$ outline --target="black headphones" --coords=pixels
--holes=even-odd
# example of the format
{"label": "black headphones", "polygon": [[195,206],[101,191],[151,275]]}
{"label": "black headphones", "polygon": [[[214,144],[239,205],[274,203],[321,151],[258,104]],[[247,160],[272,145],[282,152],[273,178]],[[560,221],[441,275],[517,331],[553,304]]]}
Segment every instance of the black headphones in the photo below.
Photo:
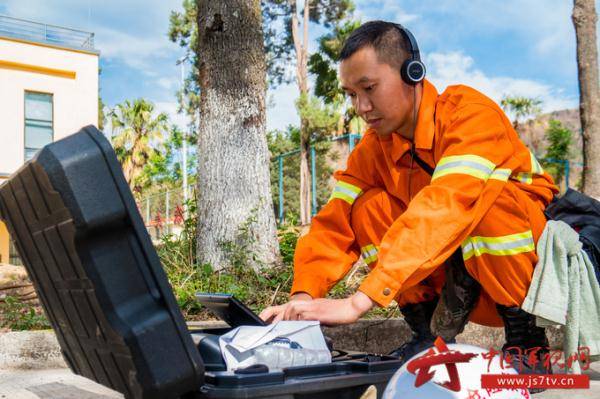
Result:
{"label": "black headphones", "polygon": [[425,77],[426,69],[420,58],[420,52],[416,41],[412,33],[401,25],[396,23],[392,23],[399,31],[408,42],[410,47],[410,57],[404,61],[400,69],[401,76],[404,82],[410,85],[415,85],[421,82]]}

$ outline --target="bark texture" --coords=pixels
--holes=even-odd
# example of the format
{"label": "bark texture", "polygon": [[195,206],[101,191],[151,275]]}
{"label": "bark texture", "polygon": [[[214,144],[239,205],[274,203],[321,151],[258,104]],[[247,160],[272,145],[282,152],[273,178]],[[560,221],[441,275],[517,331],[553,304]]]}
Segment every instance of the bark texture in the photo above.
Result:
{"label": "bark texture", "polygon": [[596,29],[597,18],[594,0],[574,0],[574,5],[572,18],[576,32],[578,73],[580,96],[580,116],[583,135],[583,156],[584,160],[583,187],[584,193],[600,200],[600,156],[597,151],[600,146],[600,102]]}
{"label": "bark texture", "polygon": [[272,264],[278,260],[279,252],[270,187],[269,164],[270,160],[266,139],[266,116],[265,112],[266,72],[260,4],[260,0],[196,0],[198,12],[198,64],[201,92],[200,109],[201,113],[198,144],[198,169],[197,210],[198,214],[197,245],[199,263],[210,263],[216,271],[231,264],[231,244],[235,245],[238,251],[246,253],[253,267]]}

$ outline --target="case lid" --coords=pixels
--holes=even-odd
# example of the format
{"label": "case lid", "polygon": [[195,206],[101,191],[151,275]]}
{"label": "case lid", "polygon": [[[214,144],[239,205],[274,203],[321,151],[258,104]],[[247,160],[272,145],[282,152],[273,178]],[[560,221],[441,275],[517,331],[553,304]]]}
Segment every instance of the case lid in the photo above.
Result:
{"label": "case lid", "polygon": [[50,321],[56,333],[66,361],[74,372],[120,392],[127,398],[174,398],[191,391],[197,391],[204,382],[204,365],[190,335],[112,147],[102,133],[92,126],[87,126],[78,133],[46,146],[0,187],[0,210]]}

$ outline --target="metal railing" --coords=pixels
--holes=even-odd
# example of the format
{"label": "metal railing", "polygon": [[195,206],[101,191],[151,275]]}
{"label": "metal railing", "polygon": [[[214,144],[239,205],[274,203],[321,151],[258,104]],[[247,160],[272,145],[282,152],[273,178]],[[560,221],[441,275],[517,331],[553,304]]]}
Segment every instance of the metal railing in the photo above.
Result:
{"label": "metal railing", "polygon": [[[182,229],[185,218],[184,209],[183,189],[180,187],[175,189],[164,191],[145,197],[138,202],[138,207],[150,235],[157,240],[165,234],[178,233]],[[279,223],[283,222],[285,217],[284,200],[284,170],[283,163],[285,159],[299,155],[300,149],[276,155],[271,158],[271,162],[276,165],[277,175],[271,178],[277,181],[277,200],[276,218]],[[562,193],[568,188],[573,186],[573,178],[577,180],[584,166],[580,162],[556,160],[548,158],[540,160],[557,165],[563,170],[563,178],[559,188]],[[311,146],[311,156],[312,210],[313,216],[319,210],[316,193],[319,186],[328,184],[328,181],[318,181],[316,170],[316,162],[317,154],[314,146]],[[358,134],[348,134],[336,137],[330,141],[348,141],[348,153],[352,152],[356,144],[363,137]],[[190,185],[189,189],[192,193],[196,185]],[[190,197],[195,199],[195,194]]]}
{"label": "metal railing", "polygon": [[0,36],[2,36],[39,42],[60,46],[94,51],[94,33],[69,28],[41,23],[2,15],[0,15]]}
{"label": "metal railing", "polygon": [[564,188],[561,183],[560,188],[562,192],[566,191],[568,188],[572,187],[570,181],[572,169],[575,168],[579,169],[581,174],[583,173],[584,163],[567,160],[558,160],[550,158],[546,158],[541,161],[543,161],[554,164],[560,165],[563,169],[563,178]]}
{"label": "metal railing", "polygon": [[[277,186],[278,194],[277,213],[276,217],[278,222],[282,223],[285,217],[284,202],[284,160],[289,157],[299,155],[300,150],[298,149],[284,153],[279,154],[271,158],[271,162],[277,164]],[[573,188],[572,179],[574,176],[577,181],[580,174],[581,174],[584,167],[582,163],[568,160],[559,160],[548,158],[540,160],[553,164],[559,165],[563,170],[563,178],[559,185],[559,189],[563,193],[569,188]],[[326,182],[318,182],[316,171],[316,154],[315,147],[311,145],[310,149],[311,171],[311,181],[312,185],[311,193],[312,207],[311,205],[312,217],[319,211],[317,201],[317,184],[326,184]],[[359,134],[351,133],[332,138],[331,141],[348,140],[349,148],[349,153],[351,153],[355,146],[362,136]],[[573,173],[574,169],[578,171]]]}
{"label": "metal railing", "polygon": [[[285,158],[300,154],[300,149],[299,149],[277,155],[271,158],[271,162],[278,162],[278,207],[277,218],[280,223],[284,221],[284,203],[283,162]],[[318,210],[317,199],[317,185],[316,162],[316,151],[314,145],[310,147],[311,171],[311,200],[312,204],[311,209],[312,216],[316,215]],[[334,137],[329,141],[333,142],[343,140],[348,140],[349,149],[349,153],[352,152],[357,142],[361,140],[362,134],[348,133],[340,136]]]}
{"label": "metal railing", "polygon": [[[181,230],[185,221],[186,215],[186,209],[183,191],[183,187],[179,187],[171,190],[159,192],[155,194],[147,196],[138,201],[137,205],[145,225],[150,235],[153,239],[158,240],[165,234],[178,234]],[[195,184],[187,186],[189,193],[194,193],[195,188]],[[195,194],[191,194],[191,198],[195,198]]]}

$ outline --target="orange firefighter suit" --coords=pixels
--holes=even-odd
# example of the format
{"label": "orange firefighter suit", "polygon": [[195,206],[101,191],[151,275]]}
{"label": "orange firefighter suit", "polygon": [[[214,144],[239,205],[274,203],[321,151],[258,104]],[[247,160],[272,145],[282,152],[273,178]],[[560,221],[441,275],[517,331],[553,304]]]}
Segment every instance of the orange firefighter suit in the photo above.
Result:
{"label": "orange firefighter suit", "polygon": [[401,305],[423,301],[440,292],[444,281],[443,264],[457,248],[461,247],[466,269],[482,286],[481,296],[471,315],[471,321],[489,326],[502,326],[494,304],[520,306],[527,292],[537,258],[535,246],[546,222],[542,211],[558,191],[552,180],[520,139],[502,110],[490,99],[473,89],[462,85],[450,86],[440,96],[432,84],[425,79],[414,137],[415,154],[436,169],[432,176],[419,167],[411,155],[411,143],[395,132],[384,139],[369,129],[349,157],[346,170],[335,172],[336,186],[329,201],[314,218],[309,233],[299,240],[295,254],[292,293],[305,292],[314,297],[322,297],[346,274],[361,254],[371,270],[358,289],[381,306],[387,306],[394,298]]}

